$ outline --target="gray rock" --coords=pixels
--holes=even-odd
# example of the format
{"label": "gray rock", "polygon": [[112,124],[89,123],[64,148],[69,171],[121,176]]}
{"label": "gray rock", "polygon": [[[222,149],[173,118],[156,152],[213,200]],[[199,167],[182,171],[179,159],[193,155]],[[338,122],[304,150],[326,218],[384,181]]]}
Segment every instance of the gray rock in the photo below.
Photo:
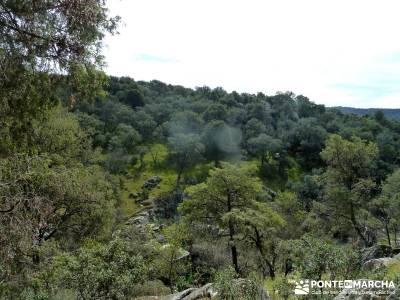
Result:
{"label": "gray rock", "polygon": [[148,225],[150,226],[149,227],[151,231],[155,233],[159,233],[160,231],[160,226],[152,223]]}
{"label": "gray rock", "polygon": [[149,212],[148,211],[144,211],[140,213],[129,219],[126,223],[128,225],[139,225],[141,226],[149,224],[150,220]]}
{"label": "gray rock", "polygon": [[[209,283],[199,288],[191,288],[176,294],[165,296],[160,299],[164,300],[197,300],[214,299],[218,296],[218,292],[214,288],[212,283]],[[264,288],[260,286],[259,289],[259,296],[254,300],[271,300],[271,299],[267,292]],[[245,279],[236,279],[236,283],[240,285],[245,285],[248,281]]]}
{"label": "gray rock", "polygon": [[392,257],[393,253],[392,249],[390,246],[384,245],[376,245],[371,247],[363,249],[362,252],[362,258],[364,262],[374,259],[388,257]]}
{"label": "gray rock", "polygon": [[269,194],[272,199],[276,197],[277,196],[277,192],[276,192],[270,188],[266,186],[263,186],[263,189]]}
{"label": "gray rock", "polygon": [[215,297],[217,294],[215,290],[213,290],[212,283],[211,285],[210,283],[206,285],[198,289],[197,289],[188,295],[184,300],[189,300],[202,299],[206,297],[211,298],[209,299],[215,298]]}
{"label": "gray rock", "polygon": [[398,263],[399,261],[399,260],[395,258],[385,257],[383,258],[372,259],[368,261],[367,261],[363,264],[363,268],[366,270],[376,270],[382,267],[386,267],[392,265],[390,264]]}
{"label": "gray rock", "polygon": [[162,178],[156,175],[147,179],[144,183],[142,187],[142,188],[147,189],[152,189],[156,187],[162,180]]}
{"label": "gray rock", "polygon": [[396,300],[400,299],[400,289],[397,288],[397,289],[386,298],[386,300]]}
{"label": "gray rock", "polygon": [[394,256],[392,257],[395,259],[400,260],[400,253]]}
{"label": "gray rock", "polygon": [[128,224],[137,225],[144,225],[148,223],[149,222],[147,217],[143,216],[138,216],[134,218],[133,218],[128,221],[130,223]]}
{"label": "gray rock", "polygon": [[206,299],[213,299],[217,295],[215,291],[213,291],[211,282],[202,287],[198,288],[191,288],[176,294],[166,296],[161,300],[187,300]]}
{"label": "gray rock", "polygon": [[186,290],[185,290],[181,292],[174,294],[161,297],[162,300],[180,300],[184,299],[194,291],[197,289],[195,288],[191,288]]}

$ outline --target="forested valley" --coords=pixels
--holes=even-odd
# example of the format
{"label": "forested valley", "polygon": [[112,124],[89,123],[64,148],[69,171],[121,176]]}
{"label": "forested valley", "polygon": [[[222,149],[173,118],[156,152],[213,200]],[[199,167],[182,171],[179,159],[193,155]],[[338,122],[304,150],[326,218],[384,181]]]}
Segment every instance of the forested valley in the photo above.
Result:
{"label": "forested valley", "polygon": [[[311,102],[307,97],[289,92],[278,92],[274,95],[228,92],[221,88],[200,87],[192,89],[156,81],[145,82],[126,77],[109,77],[101,71],[102,59],[99,53],[104,32],[115,32],[118,19],[109,17],[102,1],[59,1],[0,1],[0,243],[0,299],[207,299],[215,294],[218,299],[294,299],[294,282],[302,279],[339,280],[367,278],[400,282],[400,123],[386,118],[382,112],[364,116],[349,114]],[[302,299],[334,299],[330,296],[317,295]],[[400,299],[395,289],[389,299]]]}

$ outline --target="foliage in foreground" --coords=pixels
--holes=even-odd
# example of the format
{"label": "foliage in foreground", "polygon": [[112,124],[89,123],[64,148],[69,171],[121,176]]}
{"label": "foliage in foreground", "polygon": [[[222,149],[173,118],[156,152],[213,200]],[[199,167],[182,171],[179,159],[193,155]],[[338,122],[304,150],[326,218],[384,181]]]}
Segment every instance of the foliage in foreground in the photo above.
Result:
{"label": "foliage in foreground", "polygon": [[[399,164],[400,146],[400,124],[386,119],[381,113],[364,117],[346,115],[289,92],[274,95],[229,93],[220,88],[203,87],[192,89],[164,84],[158,81],[137,82],[129,78],[107,78],[102,72],[101,41],[105,32],[114,31],[117,19],[109,17],[103,0],[81,1],[2,1],[0,19],[0,232],[0,298],[11,299],[124,299],[131,297],[170,293],[214,281],[222,299],[253,299],[253,293],[263,280],[250,280],[259,277],[275,280],[271,290],[286,299],[293,293],[290,278],[336,279],[363,277],[396,279],[397,266],[366,272],[361,255],[363,248],[382,244],[397,248],[400,210]],[[144,187],[144,182],[156,174],[162,182],[155,186]],[[248,285],[237,285],[240,276],[246,278]]]}

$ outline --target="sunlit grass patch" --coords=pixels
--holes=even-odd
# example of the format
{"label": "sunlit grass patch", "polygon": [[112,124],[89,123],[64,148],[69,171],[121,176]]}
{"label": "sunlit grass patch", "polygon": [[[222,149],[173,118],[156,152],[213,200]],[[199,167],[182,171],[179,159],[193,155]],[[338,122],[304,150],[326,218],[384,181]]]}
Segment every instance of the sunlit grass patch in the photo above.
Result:
{"label": "sunlit grass patch", "polygon": [[388,265],[387,267],[387,271],[386,275],[388,280],[393,280],[400,275],[400,259],[398,262],[394,262],[394,263]]}
{"label": "sunlit grass patch", "polygon": [[130,168],[129,175],[124,180],[124,189],[122,195],[121,208],[123,217],[129,217],[134,215],[145,207],[137,203],[132,195],[136,194],[140,195],[144,183],[152,176],[159,176],[163,180],[153,189],[149,191],[148,198],[153,199],[164,193],[173,189],[176,183],[176,175],[173,169],[166,166],[168,154],[168,150],[166,146],[161,144],[154,144],[152,145],[148,145],[148,150],[143,158],[144,165],[141,165],[140,161]]}

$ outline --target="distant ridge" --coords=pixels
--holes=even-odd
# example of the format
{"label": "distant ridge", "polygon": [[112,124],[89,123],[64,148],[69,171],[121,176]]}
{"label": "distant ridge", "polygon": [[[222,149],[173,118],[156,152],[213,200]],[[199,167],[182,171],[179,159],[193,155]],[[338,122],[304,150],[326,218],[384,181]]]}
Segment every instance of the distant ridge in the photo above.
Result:
{"label": "distant ridge", "polygon": [[344,113],[351,113],[359,115],[373,115],[374,113],[381,110],[388,119],[400,120],[400,108],[398,109],[378,108],[359,108],[345,107],[340,106],[336,107],[332,107],[339,110]]}

